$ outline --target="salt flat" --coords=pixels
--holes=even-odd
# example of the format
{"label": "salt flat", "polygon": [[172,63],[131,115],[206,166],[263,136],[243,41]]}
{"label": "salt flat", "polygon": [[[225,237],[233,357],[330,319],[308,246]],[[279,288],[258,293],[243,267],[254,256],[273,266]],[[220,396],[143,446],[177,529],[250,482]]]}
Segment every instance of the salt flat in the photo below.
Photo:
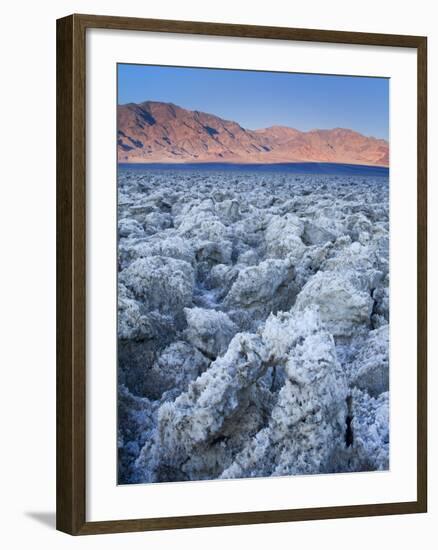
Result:
{"label": "salt flat", "polygon": [[388,178],[368,176],[306,175],[277,172],[148,170],[120,169],[118,181],[118,225],[119,483],[135,483],[363,471],[389,468],[389,378],[388,349],[389,295],[389,229]]}

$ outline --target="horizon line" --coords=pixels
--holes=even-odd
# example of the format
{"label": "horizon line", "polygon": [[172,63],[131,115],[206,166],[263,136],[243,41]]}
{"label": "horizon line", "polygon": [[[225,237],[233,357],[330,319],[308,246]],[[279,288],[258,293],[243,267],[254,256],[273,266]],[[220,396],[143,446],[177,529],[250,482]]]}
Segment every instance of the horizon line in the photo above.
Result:
{"label": "horizon line", "polygon": [[315,165],[319,166],[323,165],[340,166],[356,168],[360,168],[383,169],[389,171],[391,166],[382,164],[371,164],[348,163],[324,161],[301,161],[279,162],[235,162],[231,161],[227,162],[203,161],[193,162],[141,162],[117,161],[117,165],[131,165],[164,166],[200,166],[204,165],[217,166],[251,166],[255,167],[270,166],[283,166],[306,165]]}

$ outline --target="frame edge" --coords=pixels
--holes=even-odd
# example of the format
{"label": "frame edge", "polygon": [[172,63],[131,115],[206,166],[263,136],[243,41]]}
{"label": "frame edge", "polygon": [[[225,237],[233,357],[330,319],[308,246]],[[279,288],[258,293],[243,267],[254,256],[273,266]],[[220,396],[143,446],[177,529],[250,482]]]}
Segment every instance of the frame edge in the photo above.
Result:
{"label": "frame edge", "polygon": [[428,129],[427,124],[427,37],[420,37],[417,49],[417,229],[417,317],[417,456],[417,499],[421,512],[427,512],[428,498],[427,482],[428,476],[427,435],[427,299],[427,164],[428,157],[427,146]]}
{"label": "frame edge", "polygon": [[57,20],[57,60],[56,64],[57,76],[56,94],[57,100],[56,123],[57,233],[56,237],[57,265],[56,283],[57,293],[57,356],[56,398],[57,404],[56,427],[56,529],[71,534],[78,534],[85,521],[85,314],[85,142],[84,121],[85,117],[84,88],[85,65],[84,60],[84,42],[81,38],[75,15]]}
{"label": "frame edge", "polygon": [[85,28],[100,28],[118,30],[130,30],[217,36],[304,41],[349,44],[354,44],[416,48],[420,46],[425,37],[412,35],[402,35],[349,31],[329,30],[281,27],[282,26],[265,26],[229,23],[157,19],[153,19],[105,15],[105,16],[75,13],[73,16],[78,23]]}

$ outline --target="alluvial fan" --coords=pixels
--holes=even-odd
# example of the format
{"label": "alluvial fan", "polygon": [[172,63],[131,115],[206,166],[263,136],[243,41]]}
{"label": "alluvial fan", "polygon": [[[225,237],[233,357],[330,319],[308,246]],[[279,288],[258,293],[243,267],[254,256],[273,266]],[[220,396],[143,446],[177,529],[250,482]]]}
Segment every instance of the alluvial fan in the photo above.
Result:
{"label": "alluvial fan", "polygon": [[118,178],[118,414],[119,483],[141,483],[379,470],[389,467],[389,291],[389,224],[388,177],[303,175],[282,173],[159,171],[122,170]]}

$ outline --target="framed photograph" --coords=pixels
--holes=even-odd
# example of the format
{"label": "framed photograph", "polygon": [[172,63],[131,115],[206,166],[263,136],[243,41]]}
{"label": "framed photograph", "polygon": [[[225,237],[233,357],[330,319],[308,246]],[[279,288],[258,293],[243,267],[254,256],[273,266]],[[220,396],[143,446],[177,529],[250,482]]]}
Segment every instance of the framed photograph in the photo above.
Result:
{"label": "framed photograph", "polygon": [[57,21],[57,528],[72,535],[415,513],[427,511],[426,366],[427,63],[425,37],[82,15],[73,15]]}

